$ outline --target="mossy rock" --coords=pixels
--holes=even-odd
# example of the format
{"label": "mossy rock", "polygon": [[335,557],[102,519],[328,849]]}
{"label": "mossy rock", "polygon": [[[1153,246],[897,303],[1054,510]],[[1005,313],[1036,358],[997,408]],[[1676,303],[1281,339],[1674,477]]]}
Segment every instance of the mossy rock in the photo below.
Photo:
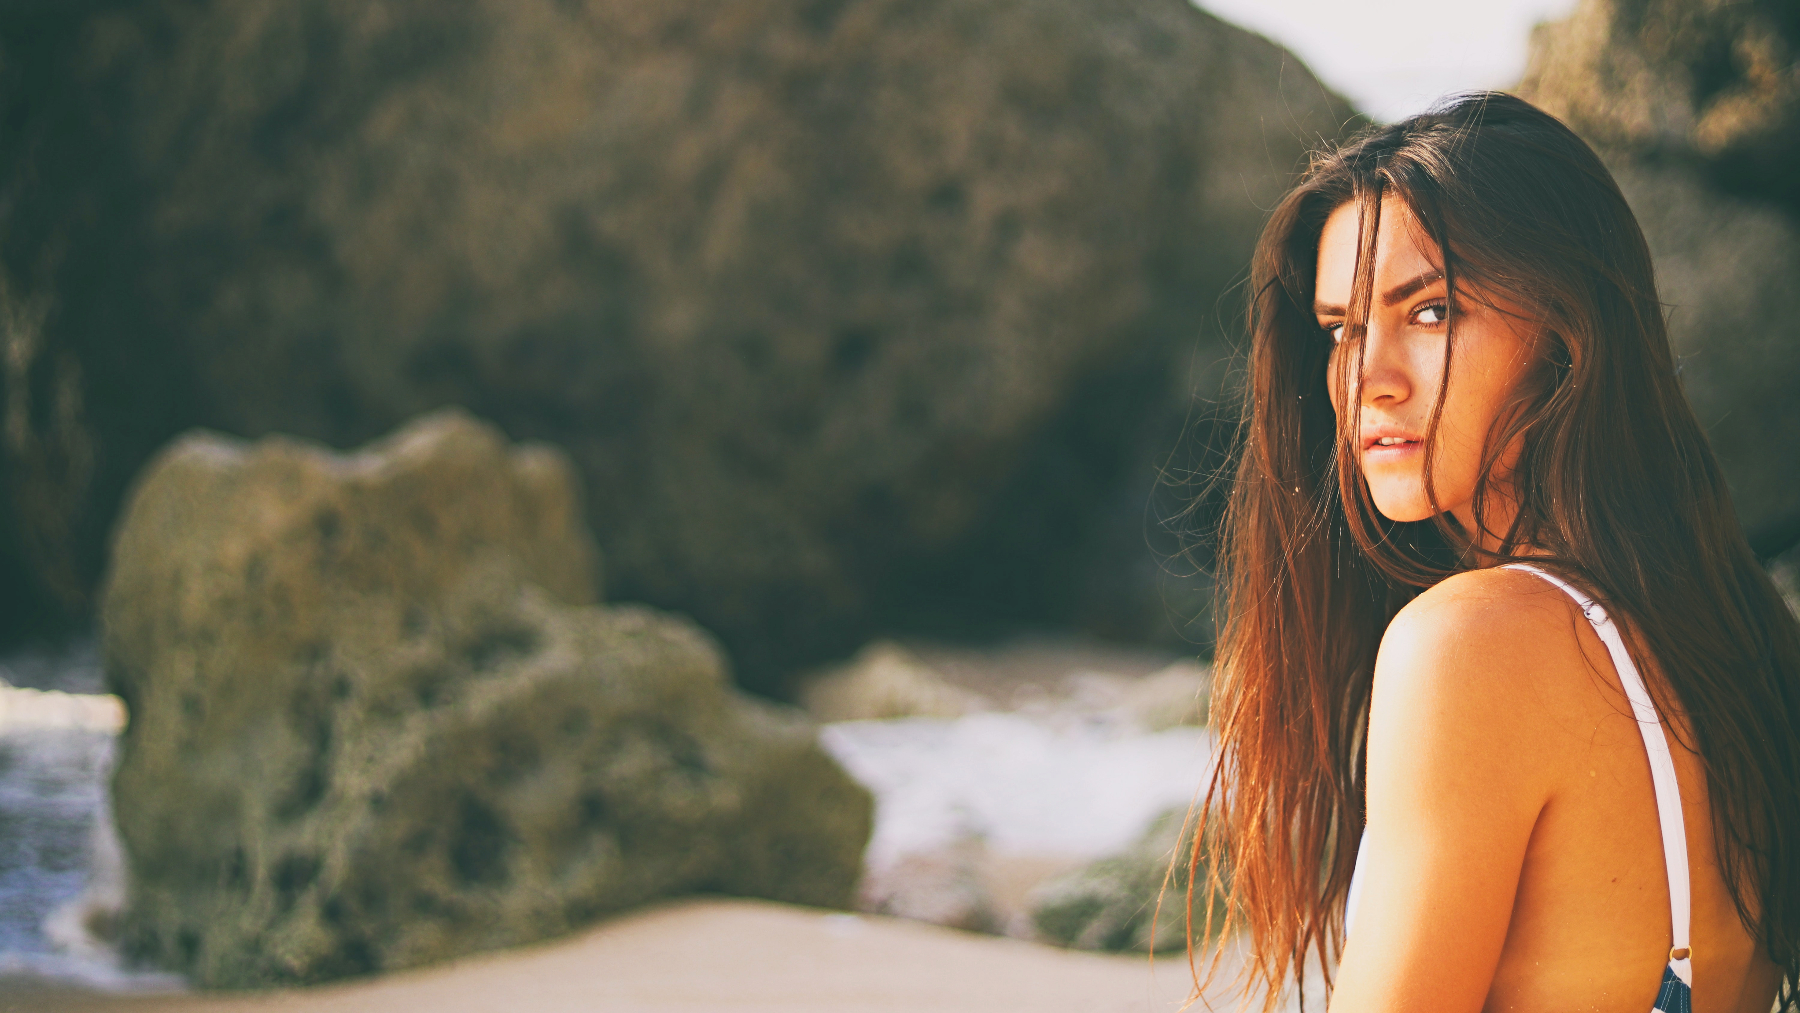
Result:
{"label": "mossy rock", "polygon": [[[1158,817],[1140,840],[1120,854],[1100,859],[1074,872],[1036,887],[1029,901],[1031,918],[1039,938],[1070,948],[1107,951],[1167,952],[1184,950],[1188,943],[1188,861],[1192,838],[1186,810],[1172,810]],[[1209,923],[1205,878],[1194,890],[1191,923],[1199,943]],[[1222,925],[1227,901],[1222,892],[1210,908],[1212,927]],[[1200,867],[1204,874],[1206,857],[1203,853]]]}
{"label": "mossy rock", "polygon": [[718,645],[690,621],[642,607],[593,605],[594,559],[568,461],[546,446],[509,446],[496,430],[457,412],[424,419],[382,443],[349,456],[279,437],[248,445],[203,433],[182,439],[154,462],[135,492],[119,531],[103,607],[107,679],[130,707],[112,794],[131,877],[121,936],[130,955],[185,973],[200,987],[257,987],[384,971],[554,936],[653,898],[713,890],[825,907],[849,906],[872,822],[871,797],[817,746],[814,726],[797,712],[746,697],[731,687]]}

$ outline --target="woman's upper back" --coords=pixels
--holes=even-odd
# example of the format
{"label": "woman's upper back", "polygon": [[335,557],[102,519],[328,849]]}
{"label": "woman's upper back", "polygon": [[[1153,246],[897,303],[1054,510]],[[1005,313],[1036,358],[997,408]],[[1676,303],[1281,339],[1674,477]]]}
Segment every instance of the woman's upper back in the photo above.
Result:
{"label": "woman's upper back", "polygon": [[[1371,1009],[1595,1009],[1644,1013],[1656,998],[1672,940],[1669,889],[1646,748],[1609,653],[1572,599],[1537,575],[1505,569],[1458,574],[1421,595],[1395,618],[1382,642],[1370,711],[1368,750],[1368,823],[1356,930],[1347,943],[1332,1010]],[[1669,729],[1690,855],[1694,1005],[1704,1013],[1767,1013],[1778,977],[1738,918],[1715,856],[1704,772],[1698,756],[1684,747],[1678,716]]]}

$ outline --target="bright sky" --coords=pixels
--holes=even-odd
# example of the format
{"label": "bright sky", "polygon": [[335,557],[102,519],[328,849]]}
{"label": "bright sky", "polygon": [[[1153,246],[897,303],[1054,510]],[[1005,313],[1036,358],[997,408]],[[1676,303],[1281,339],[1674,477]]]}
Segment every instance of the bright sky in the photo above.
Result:
{"label": "bright sky", "polygon": [[1297,54],[1322,80],[1377,120],[1391,121],[1421,110],[1446,93],[1483,88],[1504,88],[1516,83],[1524,70],[1529,32],[1536,22],[1566,17],[1576,0],[1196,0],[1202,8],[1226,20],[1262,34]]}

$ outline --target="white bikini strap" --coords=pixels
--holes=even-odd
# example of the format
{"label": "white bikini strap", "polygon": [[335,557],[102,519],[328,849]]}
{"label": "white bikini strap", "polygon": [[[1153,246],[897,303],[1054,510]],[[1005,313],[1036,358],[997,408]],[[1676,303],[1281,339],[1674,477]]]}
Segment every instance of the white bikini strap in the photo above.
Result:
{"label": "white bikini strap", "polygon": [[1562,589],[1576,602],[1607,648],[1620,677],[1647,750],[1658,811],[1667,874],[1672,920],[1672,945],[1669,964],[1685,984],[1692,985],[1690,946],[1690,892],[1687,847],[1677,777],[1665,731],[1642,679],[1629,654],[1616,627],[1602,606],[1564,580],[1529,564],[1516,563],[1504,567],[1532,573]]}

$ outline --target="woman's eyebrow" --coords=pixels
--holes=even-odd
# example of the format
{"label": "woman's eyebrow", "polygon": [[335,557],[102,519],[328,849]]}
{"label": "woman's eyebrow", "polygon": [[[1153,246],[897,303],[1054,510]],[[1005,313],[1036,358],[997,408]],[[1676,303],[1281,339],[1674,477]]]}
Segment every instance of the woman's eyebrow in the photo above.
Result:
{"label": "woman's eyebrow", "polygon": [[[1388,290],[1382,297],[1383,305],[1392,306],[1411,296],[1427,286],[1444,278],[1441,270],[1433,269],[1419,275]],[[1315,302],[1313,309],[1316,316],[1343,316],[1347,312],[1344,307]]]}
{"label": "woman's eyebrow", "polygon": [[1443,275],[1442,270],[1432,269],[1421,274],[1388,290],[1382,297],[1384,306],[1392,306],[1411,296],[1432,283],[1442,279]]}

